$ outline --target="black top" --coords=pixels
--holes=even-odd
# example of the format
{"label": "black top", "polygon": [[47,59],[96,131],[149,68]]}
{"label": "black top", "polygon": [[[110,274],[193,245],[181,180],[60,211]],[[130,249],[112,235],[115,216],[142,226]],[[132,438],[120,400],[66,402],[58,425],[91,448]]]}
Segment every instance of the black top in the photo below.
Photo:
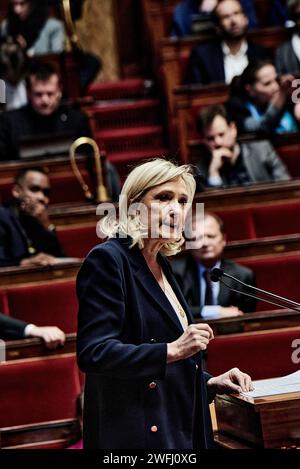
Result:
{"label": "black top", "polygon": [[19,109],[11,111],[3,112],[0,116],[0,161],[7,161],[19,159],[19,147],[22,139],[49,135],[49,140],[54,139],[56,135],[69,137],[74,140],[82,136],[91,137],[91,131],[87,116],[79,110],[73,108],[69,106],[61,105],[51,116],[43,116],[38,114],[32,109],[30,104]]}

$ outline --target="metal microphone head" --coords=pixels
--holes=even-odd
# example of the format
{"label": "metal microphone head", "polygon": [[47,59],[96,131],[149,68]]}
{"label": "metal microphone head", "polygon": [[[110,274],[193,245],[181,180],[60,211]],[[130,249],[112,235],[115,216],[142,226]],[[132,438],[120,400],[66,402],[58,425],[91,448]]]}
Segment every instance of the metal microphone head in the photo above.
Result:
{"label": "metal microphone head", "polygon": [[223,273],[222,269],[218,268],[214,268],[211,272],[210,277],[213,282],[218,282],[223,275]]}

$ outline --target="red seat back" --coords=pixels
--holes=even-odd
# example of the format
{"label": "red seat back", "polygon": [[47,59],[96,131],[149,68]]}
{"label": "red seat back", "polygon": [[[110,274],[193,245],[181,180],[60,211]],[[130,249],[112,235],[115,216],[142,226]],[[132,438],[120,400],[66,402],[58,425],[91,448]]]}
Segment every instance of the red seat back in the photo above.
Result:
{"label": "red seat back", "polygon": [[67,256],[84,258],[93,247],[101,242],[96,233],[96,223],[91,226],[83,226],[72,228],[58,227],[57,232],[58,237],[62,247],[64,251]]}
{"label": "red seat back", "polygon": [[69,333],[77,331],[77,301],[75,289],[75,280],[60,282],[54,282],[47,284],[11,288],[7,290],[8,303],[10,315],[30,323],[33,323],[39,326],[51,326],[55,325],[61,328],[64,332]]}
{"label": "red seat back", "polygon": [[[299,278],[300,268],[300,255],[276,256],[269,258],[261,258],[250,260],[244,259],[242,264],[253,270],[256,276],[256,282],[258,287],[272,292],[278,295],[286,297],[299,302],[300,300]],[[265,303],[258,302],[257,309],[258,311],[265,310],[269,310],[271,306]]]}
{"label": "red seat back", "polygon": [[224,222],[226,236],[228,241],[242,240],[247,239],[252,239],[256,237],[255,233],[255,229],[253,223],[251,209],[245,208],[235,208],[231,209],[227,209],[223,211],[214,211]]}
{"label": "red seat back", "polygon": [[5,362],[0,364],[0,428],[7,427],[72,418],[76,418],[76,401],[77,397],[80,393],[80,386],[75,354],[65,355]]}
{"label": "red seat back", "polygon": [[275,204],[253,208],[253,219],[257,236],[258,238],[262,237],[283,235],[300,233],[300,201],[281,204]]}
{"label": "red seat back", "polygon": [[299,366],[297,350],[299,347],[295,341],[300,339],[300,328],[292,328],[294,329],[267,331],[269,332],[247,333],[223,336],[218,336],[209,343],[208,350],[208,356],[207,367],[209,372],[214,375],[218,375],[228,370],[233,367],[238,367],[244,372],[248,373],[254,379],[262,379],[282,376],[299,370]]}

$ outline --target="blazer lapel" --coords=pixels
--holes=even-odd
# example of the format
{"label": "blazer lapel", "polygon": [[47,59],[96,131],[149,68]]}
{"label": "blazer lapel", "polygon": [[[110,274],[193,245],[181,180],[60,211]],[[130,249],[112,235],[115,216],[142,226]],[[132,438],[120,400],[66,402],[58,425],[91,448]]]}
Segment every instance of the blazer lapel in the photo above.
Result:
{"label": "blazer lapel", "polygon": [[[183,331],[181,324],[173,308],[149,268],[140,250],[137,248],[128,249],[127,247],[126,252],[133,268],[136,280],[144,291],[149,295],[159,311],[163,314],[167,315],[172,324],[181,334]],[[186,303],[181,301],[181,294],[178,298],[185,310],[189,320],[191,320],[186,307]],[[171,281],[168,274],[168,280],[173,288],[173,278]],[[176,295],[178,290],[174,288]],[[124,245],[124,240],[120,242]]]}

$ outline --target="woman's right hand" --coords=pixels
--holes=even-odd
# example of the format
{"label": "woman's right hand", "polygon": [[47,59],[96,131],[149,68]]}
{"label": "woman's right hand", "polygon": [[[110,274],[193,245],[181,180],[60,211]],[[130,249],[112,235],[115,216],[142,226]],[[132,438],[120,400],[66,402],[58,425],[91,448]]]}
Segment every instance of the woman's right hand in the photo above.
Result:
{"label": "woman's right hand", "polygon": [[209,325],[204,323],[200,323],[198,324],[193,324],[189,325],[184,333],[175,341],[167,344],[167,363],[171,363],[180,360],[188,358],[192,356],[198,352],[206,349],[208,344],[210,340],[214,338],[213,332]]}

